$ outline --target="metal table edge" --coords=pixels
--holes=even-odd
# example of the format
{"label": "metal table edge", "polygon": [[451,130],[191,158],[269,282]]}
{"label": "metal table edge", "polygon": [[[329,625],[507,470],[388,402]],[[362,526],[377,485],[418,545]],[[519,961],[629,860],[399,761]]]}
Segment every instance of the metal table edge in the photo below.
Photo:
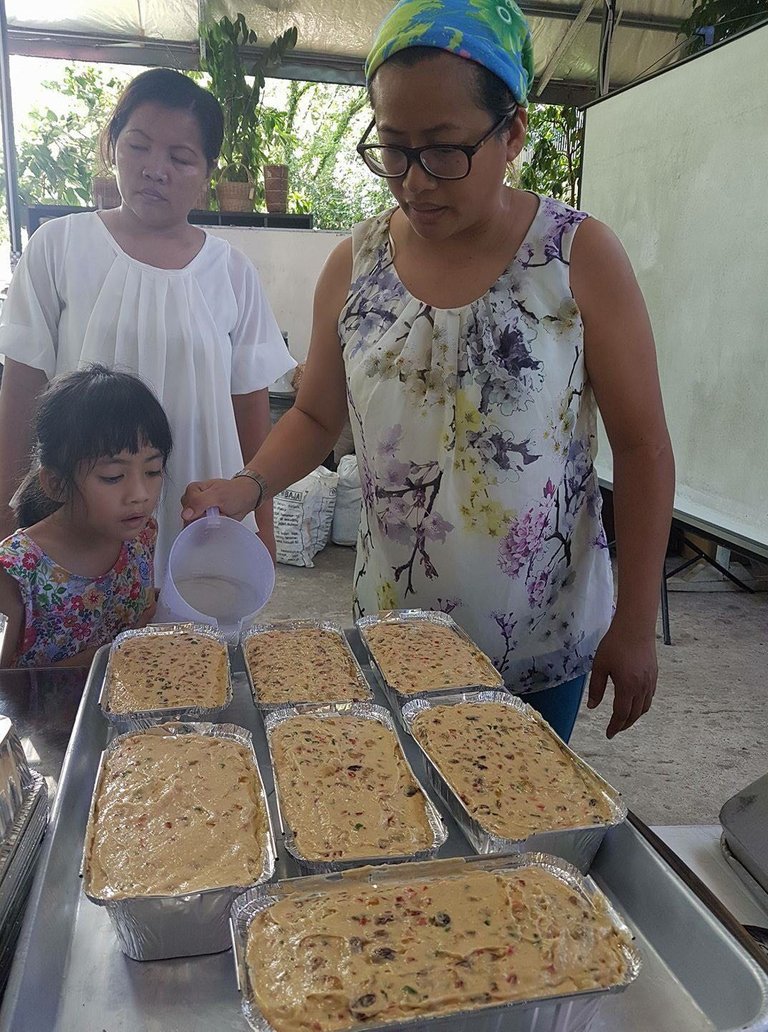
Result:
{"label": "metal table edge", "polygon": [[59,786],[49,818],[46,831],[36,866],[34,878],[25,907],[24,918],[16,946],[7,984],[0,1003],[0,1029],[5,1028],[8,1014],[14,1013],[24,969],[23,961],[28,951],[35,918],[44,886],[49,857],[52,850],[63,797],[61,789],[73,761],[74,745],[78,738],[79,729],[85,718],[85,710],[95,679],[103,677],[103,669],[110,646],[106,644],[98,650],[92,662],[80,701],[59,777]]}
{"label": "metal table edge", "polygon": [[629,810],[627,820],[690,890],[704,905],[766,975],[768,975],[768,958],[743,926],[708,887],[660,837],[631,810]]}

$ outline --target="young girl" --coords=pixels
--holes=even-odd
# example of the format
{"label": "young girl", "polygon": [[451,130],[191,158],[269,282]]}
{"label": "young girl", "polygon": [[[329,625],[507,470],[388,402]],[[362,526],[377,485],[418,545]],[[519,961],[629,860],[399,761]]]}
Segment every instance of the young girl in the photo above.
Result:
{"label": "young girl", "polygon": [[0,544],[0,609],[8,618],[0,666],[87,666],[98,647],[112,640],[118,632],[148,623],[154,611],[153,559],[157,528],[153,515],[160,497],[164,471],[172,444],[171,432],[163,408],[149,389],[133,376],[97,365],[56,378],[42,396],[36,419],[34,464],[13,501],[20,528]]}

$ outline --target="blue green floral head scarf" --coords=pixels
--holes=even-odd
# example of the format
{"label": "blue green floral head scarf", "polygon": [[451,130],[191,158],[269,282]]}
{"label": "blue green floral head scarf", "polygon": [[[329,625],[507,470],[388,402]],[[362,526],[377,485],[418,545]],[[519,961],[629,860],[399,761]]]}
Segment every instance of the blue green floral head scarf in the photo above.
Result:
{"label": "blue green floral head scarf", "polygon": [[381,24],[365,65],[366,77],[368,84],[382,63],[399,51],[412,47],[430,47],[447,51],[478,63],[492,72],[506,84],[519,104],[525,105],[533,81],[534,71],[532,40],[526,19],[514,0],[400,0]]}

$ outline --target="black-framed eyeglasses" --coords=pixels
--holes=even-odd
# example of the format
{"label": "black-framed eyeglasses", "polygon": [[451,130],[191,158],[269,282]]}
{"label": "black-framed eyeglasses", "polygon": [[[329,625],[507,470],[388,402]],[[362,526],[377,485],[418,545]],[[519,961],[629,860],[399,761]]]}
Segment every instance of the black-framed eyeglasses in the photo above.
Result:
{"label": "black-framed eyeglasses", "polygon": [[375,118],[371,122],[356,149],[368,168],[378,176],[391,179],[404,177],[413,163],[417,162],[430,177],[446,180],[459,180],[468,176],[471,170],[472,159],[479,149],[508,122],[514,117],[517,111],[517,106],[512,111],[504,114],[475,145],[433,144],[415,148],[365,142],[375,125]]}

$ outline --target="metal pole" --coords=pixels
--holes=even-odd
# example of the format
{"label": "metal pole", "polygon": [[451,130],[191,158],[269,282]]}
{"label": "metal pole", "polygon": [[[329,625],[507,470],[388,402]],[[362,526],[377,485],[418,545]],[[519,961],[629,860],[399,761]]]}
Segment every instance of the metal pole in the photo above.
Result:
{"label": "metal pole", "polygon": [[2,140],[6,190],[6,202],[10,235],[10,262],[12,271],[18,262],[22,252],[21,225],[19,213],[18,178],[10,77],[9,60],[8,35],[5,0],[0,0],[0,117],[2,121]]}
{"label": "metal pole", "polygon": [[604,0],[603,15],[600,38],[597,68],[596,97],[600,98],[609,92],[610,62],[613,34],[616,23],[616,0]]}

